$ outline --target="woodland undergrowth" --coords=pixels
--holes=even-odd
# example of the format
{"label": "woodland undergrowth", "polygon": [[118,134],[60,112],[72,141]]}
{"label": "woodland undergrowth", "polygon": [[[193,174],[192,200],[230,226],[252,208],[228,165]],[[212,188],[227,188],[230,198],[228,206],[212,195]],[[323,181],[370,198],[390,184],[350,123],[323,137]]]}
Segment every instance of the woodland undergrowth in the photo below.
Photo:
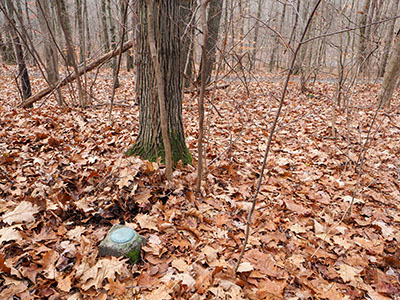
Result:
{"label": "woodland undergrowth", "polygon": [[[132,74],[123,73],[115,97],[112,126],[108,121],[108,104],[112,83],[111,76],[100,76],[100,83],[92,89],[92,104],[84,110],[74,106],[67,87],[63,89],[70,107],[57,107],[53,96],[31,109],[16,109],[18,92],[3,66],[0,75],[0,298],[29,299],[257,299],[390,299],[400,299],[400,121],[400,104],[397,93],[390,110],[380,112],[371,133],[361,178],[350,217],[339,223],[349,205],[356,188],[359,153],[374,115],[379,84],[359,83],[347,109],[338,107],[336,115],[336,140],[331,135],[332,102],[335,96],[335,83],[318,82],[309,86],[307,94],[301,94],[297,78],[291,82],[273,144],[253,219],[249,244],[237,274],[233,272],[244,237],[244,230],[273,116],[278,104],[276,100],[282,88],[282,82],[269,75],[249,84],[249,95],[239,82],[229,82],[229,88],[217,90],[213,108],[206,100],[205,141],[207,170],[201,193],[195,192],[196,167],[178,165],[173,174],[173,184],[166,184],[163,166],[123,155],[138,134],[138,108],[135,104]],[[120,222],[132,227],[147,239],[141,264],[132,266],[124,259],[98,256],[97,246],[111,226]],[[195,161],[197,156],[197,95],[188,93],[184,98],[183,113],[186,141]],[[32,85],[37,91],[45,84],[34,77]]]}

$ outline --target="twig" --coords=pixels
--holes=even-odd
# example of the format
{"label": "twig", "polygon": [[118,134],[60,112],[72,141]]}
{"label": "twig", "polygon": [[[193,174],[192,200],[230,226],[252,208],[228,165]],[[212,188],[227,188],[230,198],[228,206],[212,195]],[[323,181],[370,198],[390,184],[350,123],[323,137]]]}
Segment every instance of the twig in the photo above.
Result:
{"label": "twig", "polygon": [[10,178],[6,172],[1,169],[0,170],[2,174],[3,174],[5,178],[13,184],[15,184],[15,182]]}
{"label": "twig", "polygon": [[306,40],[302,42],[304,44],[312,41],[318,39],[347,32],[352,31],[359,29],[368,27],[379,24],[387,22],[395,19],[400,18],[400,15],[393,17],[378,21],[367,24],[362,26],[354,27],[338,31],[334,32],[328,33],[311,38]]}
{"label": "twig", "polygon": [[247,245],[249,236],[251,222],[251,218],[255,208],[256,202],[257,197],[260,190],[261,185],[268,156],[272,141],[272,139],[284,102],[290,78],[292,74],[294,69],[294,65],[299,51],[303,43],[302,43],[309,28],[313,17],[316,11],[322,0],[317,0],[317,1],[308,19],[307,23],[303,32],[299,43],[293,54],[291,63],[284,85],[278,109],[275,115],[275,118],[268,138],[267,145],[260,174],[256,191],[255,191],[253,200],[252,205],[250,211],[248,215],[246,228],[245,239],[244,243],[235,268],[235,274],[239,267]]}

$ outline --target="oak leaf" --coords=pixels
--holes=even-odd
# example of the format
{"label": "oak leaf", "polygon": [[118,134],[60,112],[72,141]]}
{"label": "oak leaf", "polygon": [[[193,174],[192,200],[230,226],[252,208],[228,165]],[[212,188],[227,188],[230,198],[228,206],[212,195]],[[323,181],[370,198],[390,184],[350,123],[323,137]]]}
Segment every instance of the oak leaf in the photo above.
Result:
{"label": "oak leaf", "polygon": [[22,222],[30,223],[35,221],[35,219],[33,215],[39,212],[39,210],[37,206],[36,205],[32,205],[32,203],[27,201],[23,201],[11,212],[5,213],[3,216],[3,221],[8,224],[10,225],[14,223],[24,223]]}
{"label": "oak leaf", "polygon": [[15,230],[15,228],[10,227],[7,227],[0,229],[0,246],[3,242],[14,241],[18,241],[22,240],[22,238],[19,232]]}

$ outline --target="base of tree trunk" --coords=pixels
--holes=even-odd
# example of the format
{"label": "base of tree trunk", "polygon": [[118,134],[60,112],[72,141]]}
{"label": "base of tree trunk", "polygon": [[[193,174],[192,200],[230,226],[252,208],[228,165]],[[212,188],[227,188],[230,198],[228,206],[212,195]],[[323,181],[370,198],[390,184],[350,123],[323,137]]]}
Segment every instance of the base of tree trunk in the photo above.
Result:
{"label": "base of tree trunk", "polygon": [[[143,159],[153,162],[157,162],[157,157],[161,157],[161,161],[165,164],[165,155],[164,146],[161,137],[159,137],[156,148],[155,143],[151,143],[151,144],[143,142],[143,140],[137,140],[133,146],[128,149],[125,155],[132,156],[139,156]],[[184,165],[191,164],[192,162],[192,156],[189,151],[189,150],[185,144],[181,142],[183,140],[180,138],[174,138],[170,136],[171,148],[173,164],[175,166],[180,161],[182,161]]]}

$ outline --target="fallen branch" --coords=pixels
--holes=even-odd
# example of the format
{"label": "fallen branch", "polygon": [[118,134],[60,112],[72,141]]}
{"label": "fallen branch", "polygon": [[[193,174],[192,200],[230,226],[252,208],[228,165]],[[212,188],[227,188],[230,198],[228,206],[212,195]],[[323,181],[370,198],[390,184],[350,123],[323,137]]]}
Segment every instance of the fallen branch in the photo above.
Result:
{"label": "fallen branch", "polygon": [[129,41],[123,45],[122,49],[119,47],[105,54],[87,65],[86,64],[86,68],[83,66],[78,69],[78,74],[72,73],[64,78],[59,80],[52,86],[46,88],[40,91],[34,95],[26,99],[26,100],[17,106],[21,107],[26,107],[30,105],[39,100],[45,96],[49,94],[56,88],[61,87],[73,81],[82,75],[94,69],[98,66],[109,60],[109,59],[119,55],[120,51],[125,52],[133,46],[133,41]]}

